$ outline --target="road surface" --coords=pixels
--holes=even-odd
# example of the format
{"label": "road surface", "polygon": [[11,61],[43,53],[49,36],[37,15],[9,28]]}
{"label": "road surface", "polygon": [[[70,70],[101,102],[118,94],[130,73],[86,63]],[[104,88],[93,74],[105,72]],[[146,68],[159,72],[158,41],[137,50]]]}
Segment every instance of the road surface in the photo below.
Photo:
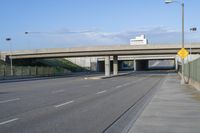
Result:
{"label": "road surface", "polygon": [[129,116],[125,119],[122,118],[132,111],[134,112],[136,103],[140,100],[152,90],[159,87],[166,74],[156,74],[150,73],[148,74],[134,74],[112,78],[96,80],[87,80],[82,77],[62,78],[30,81],[7,83],[1,83],[0,88],[0,133],[90,133],[113,132],[111,131],[119,132],[123,131],[131,119],[127,119],[133,116]]}

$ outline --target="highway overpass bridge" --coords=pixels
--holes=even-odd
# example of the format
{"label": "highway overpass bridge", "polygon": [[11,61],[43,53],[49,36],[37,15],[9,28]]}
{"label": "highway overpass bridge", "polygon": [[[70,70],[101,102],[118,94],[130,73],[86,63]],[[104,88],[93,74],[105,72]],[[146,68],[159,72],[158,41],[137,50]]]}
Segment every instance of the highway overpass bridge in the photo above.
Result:
{"label": "highway overpass bridge", "polygon": [[[71,48],[65,48],[47,49],[25,50],[8,52],[1,52],[1,59],[5,61],[10,59],[11,58],[15,60],[20,59],[30,59],[51,58],[57,58],[78,57],[91,57],[104,56],[105,58],[105,74],[106,76],[110,76],[110,58],[112,55],[113,59],[113,74],[116,75],[118,74],[118,56],[132,55],[137,57],[135,60],[135,66],[136,70],[142,70],[147,68],[148,66],[148,60],[152,59],[153,55],[154,57],[156,56],[160,59],[175,59],[176,56],[178,51],[182,47],[179,45],[135,45],[137,46],[131,45],[113,45],[111,46],[102,46]],[[187,45],[185,46],[187,49],[192,48],[192,53],[195,54],[200,54],[200,44],[196,44],[194,45]]]}

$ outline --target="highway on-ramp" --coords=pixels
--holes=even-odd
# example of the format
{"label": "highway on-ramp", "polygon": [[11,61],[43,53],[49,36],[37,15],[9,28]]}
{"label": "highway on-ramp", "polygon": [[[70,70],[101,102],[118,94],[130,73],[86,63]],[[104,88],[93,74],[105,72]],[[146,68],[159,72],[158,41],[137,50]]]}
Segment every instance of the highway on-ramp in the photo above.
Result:
{"label": "highway on-ramp", "polygon": [[94,80],[90,79],[84,79],[84,77],[61,78],[41,80],[6,83],[0,83],[0,133],[90,133],[113,132],[118,132],[125,131],[125,129],[135,116],[133,116],[140,106],[134,106],[148,94],[160,86],[166,74],[142,73],[144,74],[133,74],[111,78]]}

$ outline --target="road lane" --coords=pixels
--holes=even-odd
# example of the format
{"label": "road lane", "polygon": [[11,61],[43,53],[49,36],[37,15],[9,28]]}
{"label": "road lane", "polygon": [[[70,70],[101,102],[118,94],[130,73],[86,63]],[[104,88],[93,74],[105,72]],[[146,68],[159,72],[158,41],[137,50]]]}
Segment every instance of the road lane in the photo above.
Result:
{"label": "road lane", "polygon": [[[51,85],[45,88],[41,88],[40,90],[37,88],[38,84],[35,85],[35,81],[33,82],[34,84],[31,89],[31,91],[26,91],[24,94],[24,91],[18,93],[13,96],[20,96],[22,99],[19,101],[14,103],[10,103],[6,105],[0,105],[1,110],[0,111],[0,119],[3,118],[15,115],[32,110],[39,108],[42,108],[46,106],[49,106],[61,103],[64,101],[69,101],[72,99],[74,99],[82,97],[89,95],[91,95],[97,92],[102,91],[105,89],[109,89],[113,87],[120,85],[118,84],[123,84],[127,82],[131,82],[133,80],[143,79],[145,77],[135,76],[137,77],[132,77],[132,79],[127,79],[127,77],[121,78],[109,79],[103,80],[86,80],[82,81],[82,80],[76,82],[76,83],[72,82],[68,82],[63,85],[63,82],[54,82],[55,85],[56,83],[57,88],[61,89],[66,90],[65,92],[56,94],[54,95],[50,94],[52,89],[48,88],[52,86]],[[91,87],[81,87],[88,83]],[[47,86],[45,85],[50,83],[48,82],[44,82],[43,85],[39,85],[42,86]],[[16,85],[13,89],[13,93],[15,93],[15,89]],[[105,85],[101,85],[101,82],[105,83],[103,84]],[[34,86],[36,86],[36,90],[34,90]],[[107,80],[108,80],[109,83],[107,83]],[[38,82],[42,84],[40,81]]]}
{"label": "road lane", "polygon": [[[21,133],[26,132],[49,132],[47,133],[56,132],[71,132],[75,133],[82,132],[80,133],[89,132],[101,132],[114,121],[121,114],[135,102],[160,80],[164,76],[154,76],[148,75],[149,77],[144,76],[146,75],[130,75],[128,76],[115,78],[104,80],[95,80],[91,82],[89,79],[84,82],[92,84],[86,89],[82,89],[78,88],[79,84],[73,85],[74,87],[72,90],[80,94],[84,91],[88,91],[83,97],[71,97],[67,92],[68,90],[62,93],[62,95],[55,95],[45,102],[43,107],[37,107],[30,109],[30,107],[28,111],[20,110],[23,112],[14,113],[14,115],[21,120],[9,126],[9,128],[5,125],[2,127],[0,127],[0,131],[12,133],[12,132],[16,131]],[[63,108],[54,109],[52,105],[59,105]],[[105,92],[98,95],[95,94],[99,92]],[[36,100],[38,97],[36,94]],[[40,99],[46,99],[44,97]],[[51,104],[53,103],[59,103],[57,104]],[[104,82],[104,85],[101,84]],[[60,98],[60,100],[56,100]],[[73,100],[73,102],[69,99]]]}

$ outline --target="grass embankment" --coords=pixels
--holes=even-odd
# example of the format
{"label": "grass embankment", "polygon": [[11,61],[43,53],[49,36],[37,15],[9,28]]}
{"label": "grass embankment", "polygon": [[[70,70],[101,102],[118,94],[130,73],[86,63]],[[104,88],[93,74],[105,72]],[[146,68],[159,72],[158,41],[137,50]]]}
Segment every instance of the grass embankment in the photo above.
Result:
{"label": "grass embankment", "polygon": [[74,72],[80,71],[84,71],[85,69],[69,61],[65,59],[44,59],[40,60],[36,61],[36,62],[41,64],[42,65],[54,67],[60,67],[68,70]]}
{"label": "grass embankment", "polygon": [[[61,68],[66,69],[72,72],[76,72],[85,71],[85,69],[65,59],[61,58],[57,59],[42,59],[26,60],[13,60],[13,65],[16,66],[41,66]],[[0,62],[1,65],[6,64],[5,62],[1,61]]]}
{"label": "grass embankment", "polygon": [[4,65],[6,63],[4,61],[0,60],[0,65]]}

